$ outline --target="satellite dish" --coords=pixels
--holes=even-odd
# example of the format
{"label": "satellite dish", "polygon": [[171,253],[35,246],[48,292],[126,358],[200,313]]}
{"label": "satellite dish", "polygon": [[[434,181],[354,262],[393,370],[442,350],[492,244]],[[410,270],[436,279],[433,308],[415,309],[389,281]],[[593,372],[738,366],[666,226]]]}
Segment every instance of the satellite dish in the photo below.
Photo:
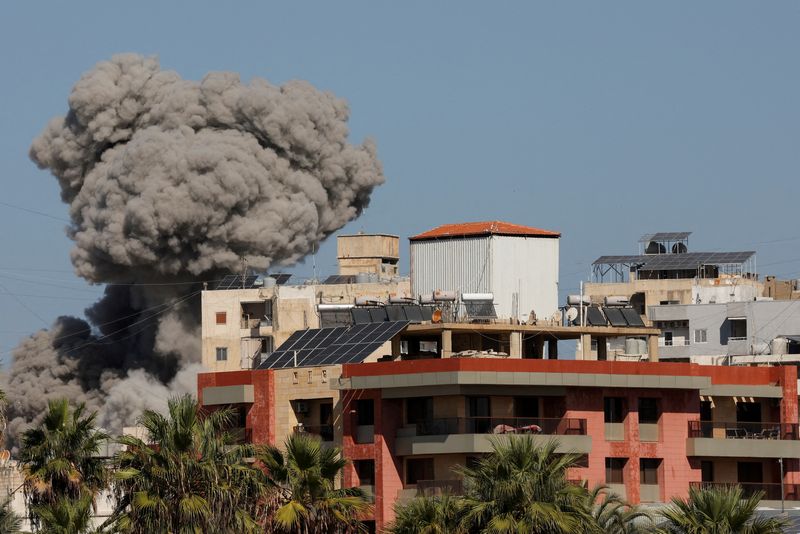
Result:
{"label": "satellite dish", "polygon": [[579,315],[579,311],[574,307],[569,307],[566,311],[566,317],[570,323],[574,322],[578,317]]}
{"label": "satellite dish", "polygon": [[435,323],[441,323],[442,321],[442,313],[441,309],[435,309],[432,314],[431,322]]}

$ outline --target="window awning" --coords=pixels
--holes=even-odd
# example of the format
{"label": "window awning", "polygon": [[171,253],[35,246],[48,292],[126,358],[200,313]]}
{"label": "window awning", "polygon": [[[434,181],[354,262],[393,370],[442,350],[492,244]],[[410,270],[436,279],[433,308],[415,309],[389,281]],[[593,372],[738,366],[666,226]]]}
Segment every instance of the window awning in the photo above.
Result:
{"label": "window awning", "polygon": [[727,317],[727,320],[744,320],[748,319],[744,316],[734,316],[730,317]]}

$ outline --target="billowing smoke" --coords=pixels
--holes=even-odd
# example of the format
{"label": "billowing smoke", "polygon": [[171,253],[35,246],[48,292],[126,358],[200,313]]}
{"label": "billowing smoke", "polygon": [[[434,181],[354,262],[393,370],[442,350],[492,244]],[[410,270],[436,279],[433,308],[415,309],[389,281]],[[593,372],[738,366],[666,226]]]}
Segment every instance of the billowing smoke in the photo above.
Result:
{"label": "billowing smoke", "polygon": [[225,273],[240,270],[243,258],[254,269],[290,264],[307,255],[323,239],[359,215],[367,205],[373,188],[385,180],[373,144],[349,145],[347,103],[300,80],[277,86],[258,78],[244,85],[234,73],[211,73],[199,82],[183,80],[174,72],[161,70],[157,60],[130,54],[116,56],[85,74],[72,88],[67,116],[53,119],[30,147],[32,161],[55,174],[70,214],[69,237],[76,243],[70,255],[77,274],[93,283],[107,283],[104,297],[85,312],[88,320],[61,317],[53,327],[23,340],[14,352],[7,389],[11,435],[40,417],[49,398],[66,396],[100,411],[100,423],[110,430],[132,422],[143,408],[164,406],[166,397],[184,389],[193,390],[200,354],[198,281],[215,279]]}

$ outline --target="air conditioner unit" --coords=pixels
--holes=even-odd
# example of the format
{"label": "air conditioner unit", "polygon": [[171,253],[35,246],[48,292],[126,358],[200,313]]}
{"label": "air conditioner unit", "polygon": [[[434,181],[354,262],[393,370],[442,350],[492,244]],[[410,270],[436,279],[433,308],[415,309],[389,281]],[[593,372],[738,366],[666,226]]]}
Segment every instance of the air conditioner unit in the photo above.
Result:
{"label": "air conditioner unit", "polygon": [[309,407],[307,402],[305,401],[296,401],[295,406],[295,412],[299,414],[307,414],[309,411]]}

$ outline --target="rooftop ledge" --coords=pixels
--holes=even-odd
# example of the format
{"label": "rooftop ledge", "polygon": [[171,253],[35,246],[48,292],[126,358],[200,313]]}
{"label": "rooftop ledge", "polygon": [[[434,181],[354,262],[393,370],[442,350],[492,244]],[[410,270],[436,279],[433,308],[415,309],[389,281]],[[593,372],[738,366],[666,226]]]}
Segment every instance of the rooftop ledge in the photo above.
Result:
{"label": "rooftop ledge", "polygon": [[[419,360],[350,364],[343,365],[341,379],[332,382],[331,387],[338,390],[365,389],[383,389],[440,386],[483,385],[622,387],[685,389],[711,391],[712,386],[728,384],[732,385],[775,386],[782,377],[783,368],[745,368],[710,366],[686,363],[516,359],[476,358],[446,358]],[[713,393],[727,394],[721,390]]]}

